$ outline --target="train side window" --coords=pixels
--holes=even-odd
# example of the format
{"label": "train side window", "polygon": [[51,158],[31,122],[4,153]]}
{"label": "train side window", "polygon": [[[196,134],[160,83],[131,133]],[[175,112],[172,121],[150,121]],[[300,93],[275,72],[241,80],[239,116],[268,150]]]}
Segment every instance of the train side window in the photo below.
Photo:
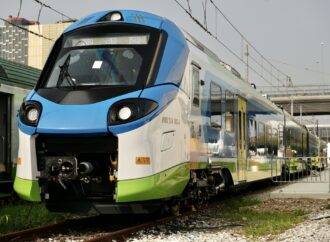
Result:
{"label": "train side window", "polygon": [[256,155],[256,150],[257,132],[256,121],[253,119],[249,119],[248,124],[249,122],[249,137],[248,135],[249,141],[249,154],[252,155]]}
{"label": "train side window", "polygon": [[225,117],[226,131],[229,132],[233,132],[234,130],[234,102],[235,102],[234,98],[234,94],[227,90],[226,89],[225,96]]}
{"label": "train side window", "polygon": [[246,114],[247,113],[243,112],[243,124],[244,130],[243,135],[244,145],[246,145]]}
{"label": "train side window", "polygon": [[266,127],[266,142],[267,152],[270,156],[271,155],[273,150],[272,139],[272,128],[268,125],[264,126]]}
{"label": "train side window", "polygon": [[199,70],[195,67],[193,67],[192,70],[192,74],[193,90],[193,105],[199,107],[199,95],[200,89],[199,78],[200,80],[199,74]]}
{"label": "train side window", "polygon": [[265,155],[265,125],[263,123],[259,122],[258,123],[258,140],[257,151],[259,155]]}
{"label": "train side window", "polygon": [[239,135],[239,140],[242,140],[241,129],[242,131],[242,121],[241,123],[242,117],[242,113],[243,112],[239,111],[239,133],[238,131]]}
{"label": "train side window", "polygon": [[211,82],[210,87],[210,117],[211,127],[217,129],[221,129],[222,125],[222,120],[221,116],[222,112],[221,103],[222,95],[221,91],[222,91],[220,86],[219,86],[213,82]]}
{"label": "train side window", "polygon": [[273,133],[272,131],[273,137],[273,143],[272,141],[273,147],[273,151],[275,156],[277,156],[278,150],[279,139],[278,136],[278,129],[274,128],[273,129]]}
{"label": "train side window", "polygon": [[292,142],[291,141],[291,129],[290,128],[286,128],[285,136],[287,137],[285,137],[286,145],[285,143],[286,147],[290,148],[288,147],[290,147]]}
{"label": "train side window", "polygon": [[279,147],[283,147],[284,145],[284,139],[283,141],[284,135],[284,128],[282,124],[279,124],[278,127],[278,145]]}

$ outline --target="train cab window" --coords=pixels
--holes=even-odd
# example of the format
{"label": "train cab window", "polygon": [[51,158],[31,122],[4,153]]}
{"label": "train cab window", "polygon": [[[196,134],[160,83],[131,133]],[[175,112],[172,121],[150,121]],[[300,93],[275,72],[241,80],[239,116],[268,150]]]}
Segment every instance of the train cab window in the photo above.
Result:
{"label": "train cab window", "polygon": [[248,123],[249,123],[249,141],[249,154],[252,155],[256,155],[257,135],[257,130],[256,121],[253,119],[249,119]]}
{"label": "train cab window", "polygon": [[199,107],[199,97],[200,87],[199,89],[200,84],[199,69],[193,66],[192,70],[192,74],[193,90],[193,105]]}
{"label": "train cab window", "polygon": [[225,96],[225,117],[226,131],[229,132],[233,132],[234,130],[234,105],[235,101],[234,94],[227,90],[226,89]]}
{"label": "train cab window", "polygon": [[[57,41],[52,53],[52,57],[47,61],[45,70],[37,86],[37,90],[43,95],[49,96],[57,102],[61,98],[57,98],[52,94],[55,89],[58,96],[65,96],[69,92],[82,91],[88,96],[84,99],[88,104],[91,100],[89,93],[95,93],[101,91],[100,97],[96,94],[91,95],[97,100],[120,95],[127,92],[140,89],[145,86],[151,85],[155,78],[150,79],[152,74],[150,70],[154,60],[162,53],[162,48],[159,52],[156,47],[162,40],[160,32],[155,30],[136,27],[134,30],[128,26],[106,25],[92,25],[87,27],[82,28],[66,33]],[[83,98],[78,98],[71,100],[67,103],[80,103]],[[153,71],[159,71],[156,67]]]}
{"label": "train cab window", "polygon": [[259,122],[258,125],[258,136],[257,141],[258,143],[257,147],[257,151],[258,155],[265,155],[265,125],[263,123]]}
{"label": "train cab window", "polygon": [[211,127],[217,129],[221,129],[222,125],[222,121],[221,116],[222,112],[221,103],[222,95],[221,91],[221,87],[216,84],[213,82],[211,82],[210,87],[210,117]]}

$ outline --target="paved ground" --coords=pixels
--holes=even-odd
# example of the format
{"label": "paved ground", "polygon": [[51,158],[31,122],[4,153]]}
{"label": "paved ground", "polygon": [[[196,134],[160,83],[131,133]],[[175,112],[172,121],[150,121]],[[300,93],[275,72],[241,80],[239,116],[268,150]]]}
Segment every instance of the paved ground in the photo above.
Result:
{"label": "paved ground", "polygon": [[330,168],[328,168],[323,171],[319,172],[315,171],[312,171],[311,175],[302,179],[296,180],[292,182],[287,182],[288,185],[280,188],[280,189],[273,191],[270,195],[271,198],[303,198],[326,199],[330,199]]}

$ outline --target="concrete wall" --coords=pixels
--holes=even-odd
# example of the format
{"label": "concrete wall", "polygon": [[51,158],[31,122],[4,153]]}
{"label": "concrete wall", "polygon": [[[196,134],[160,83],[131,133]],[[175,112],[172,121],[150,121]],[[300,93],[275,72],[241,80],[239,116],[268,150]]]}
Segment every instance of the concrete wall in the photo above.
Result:
{"label": "concrete wall", "polygon": [[46,37],[55,40],[51,41],[29,33],[28,40],[28,65],[40,69],[42,69],[45,63],[49,53],[55,41],[70,24],[72,23],[58,23],[54,24],[33,25],[29,26],[29,30],[40,34]]}

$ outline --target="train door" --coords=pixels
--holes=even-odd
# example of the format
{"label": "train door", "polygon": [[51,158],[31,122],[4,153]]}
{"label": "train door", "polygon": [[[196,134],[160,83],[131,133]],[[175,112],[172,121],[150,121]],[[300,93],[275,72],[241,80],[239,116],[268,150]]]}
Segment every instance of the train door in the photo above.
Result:
{"label": "train door", "polygon": [[9,137],[10,131],[10,112],[9,107],[10,96],[2,93],[0,93],[0,179],[5,176],[9,175],[10,170],[9,161],[9,143],[10,141]]}
{"label": "train door", "polygon": [[203,82],[201,79],[201,68],[199,64],[193,61],[191,64],[191,79],[192,83],[191,90],[191,105],[190,128],[191,133],[190,156],[190,160],[194,161],[198,161],[198,162],[206,160],[205,156],[206,152],[205,147],[203,144],[202,135],[202,122],[201,118],[202,100],[201,101],[202,93],[202,87]]}
{"label": "train door", "polygon": [[247,159],[247,152],[246,131],[246,100],[240,97],[238,97],[238,119],[237,126],[238,124],[237,131],[237,157],[238,163],[237,161],[238,181],[242,182],[246,181]]}

